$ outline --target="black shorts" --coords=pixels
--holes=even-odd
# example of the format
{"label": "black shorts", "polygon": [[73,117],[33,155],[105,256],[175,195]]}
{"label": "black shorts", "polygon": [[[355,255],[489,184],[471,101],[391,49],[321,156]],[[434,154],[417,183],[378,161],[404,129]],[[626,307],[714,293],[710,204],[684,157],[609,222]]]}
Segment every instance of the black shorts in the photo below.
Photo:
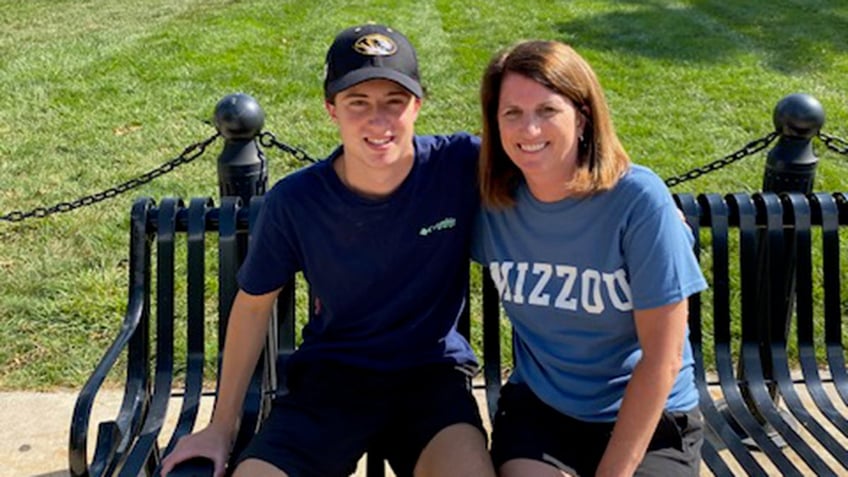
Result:
{"label": "black shorts", "polygon": [[398,476],[411,476],[422,450],[439,431],[453,424],[468,423],[478,428],[485,435],[476,401],[473,396],[468,372],[452,364],[441,364],[397,372],[377,372],[329,362],[317,362],[303,365],[290,375],[288,381],[289,393],[275,400],[272,410],[256,435],[238,460],[256,458],[276,466],[292,477],[320,477],[347,476],[354,473],[358,461],[367,450],[376,449],[386,458]]}
{"label": "black shorts", "polygon": [[[520,458],[542,461],[576,476],[590,476],[594,474],[609,441],[614,423],[585,422],[563,415],[540,400],[525,384],[510,384],[503,387],[493,428],[492,441],[492,455],[496,470],[508,460]],[[701,458],[700,451],[703,441],[703,421],[697,408],[688,412],[664,412],[650,443],[646,455],[634,475],[654,476],[659,475],[698,476]]]}

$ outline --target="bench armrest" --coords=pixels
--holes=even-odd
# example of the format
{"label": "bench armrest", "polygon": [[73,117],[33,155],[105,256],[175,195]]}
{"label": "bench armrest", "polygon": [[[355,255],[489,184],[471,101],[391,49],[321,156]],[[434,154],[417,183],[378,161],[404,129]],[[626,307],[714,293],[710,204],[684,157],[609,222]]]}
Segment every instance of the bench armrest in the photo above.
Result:
{"label": "bench armrest", "polygon": [[143,419],[149,400],[148,374],[146,368],[147,357],[138,355],[146,353],[148,309],[148,283],[145,279],[144,269],[150,266],[145,257],[149,255],[146,225],[148,212],[153,203],[151,199],[139,199],[133,204],[131,219],[130,295],[127,310],[118,335],[107,350],[81,391],[75,404],[70,429],[69,452],[69,469],[72,476],[88,475],[89,470],[87,446],[88,442],[88,431],[94,400],[108,374],[113,368],[122,352],[128,349],[127,379],[122,403],[117,418],[107,426],[100,427],[94,461],[91,468],[106,470],[113,468],[115,456],[123,453]]}

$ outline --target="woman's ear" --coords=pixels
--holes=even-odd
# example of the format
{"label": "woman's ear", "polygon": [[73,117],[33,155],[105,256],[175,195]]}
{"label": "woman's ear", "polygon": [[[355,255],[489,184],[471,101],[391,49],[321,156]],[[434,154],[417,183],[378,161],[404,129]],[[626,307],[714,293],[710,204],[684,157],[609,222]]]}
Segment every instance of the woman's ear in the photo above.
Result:
{"label": "woman's ear", "polygon": [[590,109],[587,105],[583,104],[579,109],[583,118],[585,123],[591,122],[592,115]]}
{"label": "woman's ear", "polygon": [[579,137],[583,137],[585,133],[586,128],[591,126],[591,112],[589,107],[584,104],[580,106],[579,110],[580,114],[579,116],[580,120],[578,125],[580,132]]}

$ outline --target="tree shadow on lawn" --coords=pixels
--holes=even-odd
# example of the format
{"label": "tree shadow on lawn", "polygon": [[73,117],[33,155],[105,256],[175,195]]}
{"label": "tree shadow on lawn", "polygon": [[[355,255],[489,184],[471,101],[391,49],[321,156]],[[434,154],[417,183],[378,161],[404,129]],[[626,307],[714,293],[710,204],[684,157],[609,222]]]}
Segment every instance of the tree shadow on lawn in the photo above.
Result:
{"label": "tree shadow on lawn", "polygon": [[716,63],[731,63],[741,54],[753,54],[759,57],[763,66],[779,72],[790,74],[830,68],[831,54],[848,52],[848,8],[833,6],[839,3],[826,0],[802,2],[783,0],[739,0],[731,2],[724,0],[694,0],[680,6],[670,6],[660,1],[625,0],[626,7],[619,11],[595,15],[554,25],[566,41],[579,50],[583,48],[629,53],[655,59],[665,59],[677,62]]}

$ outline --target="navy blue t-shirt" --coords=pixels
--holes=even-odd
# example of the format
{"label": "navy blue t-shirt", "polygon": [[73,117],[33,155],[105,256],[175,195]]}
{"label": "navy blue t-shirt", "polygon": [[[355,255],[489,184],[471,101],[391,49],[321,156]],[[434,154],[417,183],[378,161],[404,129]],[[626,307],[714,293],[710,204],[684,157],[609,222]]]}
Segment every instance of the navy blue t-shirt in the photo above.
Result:
{"label": "navy blue t-shirt", "polygon": [[464,307],[468,280],[470,237],[479,201],[475,178],[480,139],[464,133],[450,136],[415,136],[415,162],[406,180],[388,197],[375,200],[358,196],[342,184],[331,164],[342,153],[341,147],[326,159],[282,178],[266,195],[246,260],[238,274],[239,285],[248,294],[264,294],[279,288],[302,270],[321,306],[303,330],[303,342],[292,358],[293,363],[315,360],[330,360],[370,369],[393,370],[440,362],[477,363],[468,343],[456,330],[457,320]]}

